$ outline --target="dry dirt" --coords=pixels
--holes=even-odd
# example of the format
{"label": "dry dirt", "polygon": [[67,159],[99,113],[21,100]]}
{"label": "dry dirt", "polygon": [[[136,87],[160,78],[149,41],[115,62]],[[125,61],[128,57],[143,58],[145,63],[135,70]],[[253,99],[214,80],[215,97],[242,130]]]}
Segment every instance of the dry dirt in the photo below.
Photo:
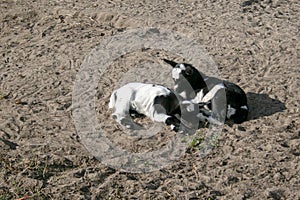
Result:
{"label": "dry dirt", "polygon": [[[36,1],[0,0],[0,52],[0,175],[0,199],[16,199],[24,197],[30,199],[300,199],[300,130],[299,109],[300,105],[299,28],[300,4],[295,0],[245,0],[223,1],[219,0],[153,1],[124,0],[108,1],[89,0],[85,1],[58,0],[54,1]],[[72,114],[72,91],[75,78],[86,55],[105,38],[125,32],[139,27],[157,27],[176,31],[195,39],[204,47],[217,64],[221,77],[239,84],[247,93],[250,109],[249,120],[240,125],[225,126],[217,145],[205,158],[198,156],[197,150],[187,152],[175,163],[157,171],[146,173],[130,173],[107,167],[91,155],[82,144],[74,125]],[[173,136],[171,132],[153,137],[145,146],[142,141],[119,140],[122,146],[136,153],[150,146],[153,150]],[[114,63],[116,77],[141,61],[142,51]],[[99,121],[105,121],[112,138],[119,136],[118,129],[107,113],[99,111]],[[118,79],[111,78],[103,91],[104,101],[97,101],[100,106],[107,106],[107,99]],[[143,54],[142,56],[156,62],[158,58],[150,52],[148,56]]]}

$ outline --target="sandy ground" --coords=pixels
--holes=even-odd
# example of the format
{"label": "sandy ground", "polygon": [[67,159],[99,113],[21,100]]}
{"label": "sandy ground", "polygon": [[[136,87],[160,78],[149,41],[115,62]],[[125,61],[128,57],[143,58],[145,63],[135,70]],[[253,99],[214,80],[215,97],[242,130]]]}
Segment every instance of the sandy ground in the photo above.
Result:
{"label": "sandy ground", "polygon": [[[263,0],[229,1],[212,0],[194,1],[131,1],[127,0],[105,1],[36,1],[0,0],[0,7],[0,52],[0,175],[0,199],[14,199],[25,197],[32,199],[277,199],[300,199],[300,130],[299,109],[300,105],[299,28],[300,5],[298,1]],[[221,77],[239,84],[247,93],[250,109],[249,120],[240,125],[225,126],[217,145],[206,157],[199,157],[196,150],[187,152],[174,164],[157,171],[146,173],[129,173],[107,167],[91,155],[82,144],[74,125],[72,114],[72,91],[75,78],[86,55],[105,38],[136,28],[149,26],[174,30],[197,40],[207,51],[217,64]],[[110,137],[119,137],[118,128],[106,112],[101,112],[107,104],[108,95],[116,85],[118,78],[110,78],[103,91],[104,99],[98,101],[99,122],[105,121],[107,130],[111,133]],[[127,140],[119,140],[121,146],[132,151],[154,149],[172,137],[172,132],[161,134],[144,143]],[[155,61],[159,58],[141,51],[131,55],[123,62],[117,60],[114,64],[115,74],[122,73],[141,61],[141,55]]]}

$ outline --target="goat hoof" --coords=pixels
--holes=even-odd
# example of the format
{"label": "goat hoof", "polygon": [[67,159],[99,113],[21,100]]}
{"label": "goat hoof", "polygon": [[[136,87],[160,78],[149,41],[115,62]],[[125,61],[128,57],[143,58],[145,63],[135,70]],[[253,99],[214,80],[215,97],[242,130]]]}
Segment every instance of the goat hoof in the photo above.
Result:
{"label": "goat hoof", "polygon": [[179,130],[179,126],[177,126],[172,124],[170,125],[171,129],[172,130],[176,132],[180,131]]}
{"label": "goat hoof", "polygon": [[129,119],[124,118],[122,119],[121,119],[120,123],[121,121],[121,125],[125,126],[128,130],[129,129],[133,128],[133,124],[132,123]]}
{"label": "goat hoof", "polygon": [[177,118],[173,117],[169,117],[169,119],[168,117],[165,123],[171,127],[171,131],[172,130],[176,132],[178,132],[180,127],[180,123],[181,124],[179,120]]}

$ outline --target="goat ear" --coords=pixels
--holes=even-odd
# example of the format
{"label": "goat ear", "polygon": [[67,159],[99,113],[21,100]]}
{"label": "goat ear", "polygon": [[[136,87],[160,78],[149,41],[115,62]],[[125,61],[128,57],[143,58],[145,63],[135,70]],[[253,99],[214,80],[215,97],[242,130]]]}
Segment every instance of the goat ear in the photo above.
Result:
{"label": "goat ear", "polygon": [[173,68],[179,63],[176,63],[176,62],[165,59],[162,60],[167,63],[173,67]]}

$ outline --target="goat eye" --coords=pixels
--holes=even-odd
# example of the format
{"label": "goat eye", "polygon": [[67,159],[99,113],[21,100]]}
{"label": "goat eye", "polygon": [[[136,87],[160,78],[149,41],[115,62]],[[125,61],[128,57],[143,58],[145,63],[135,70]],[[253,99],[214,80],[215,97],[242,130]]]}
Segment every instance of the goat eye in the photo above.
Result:
{"label": "goat eye", "polygon": [[193,71],[189,66],[188,69],[187,67],[185,71],[186,75],[190,76],[188,75],[190,75],[194,72]]}

